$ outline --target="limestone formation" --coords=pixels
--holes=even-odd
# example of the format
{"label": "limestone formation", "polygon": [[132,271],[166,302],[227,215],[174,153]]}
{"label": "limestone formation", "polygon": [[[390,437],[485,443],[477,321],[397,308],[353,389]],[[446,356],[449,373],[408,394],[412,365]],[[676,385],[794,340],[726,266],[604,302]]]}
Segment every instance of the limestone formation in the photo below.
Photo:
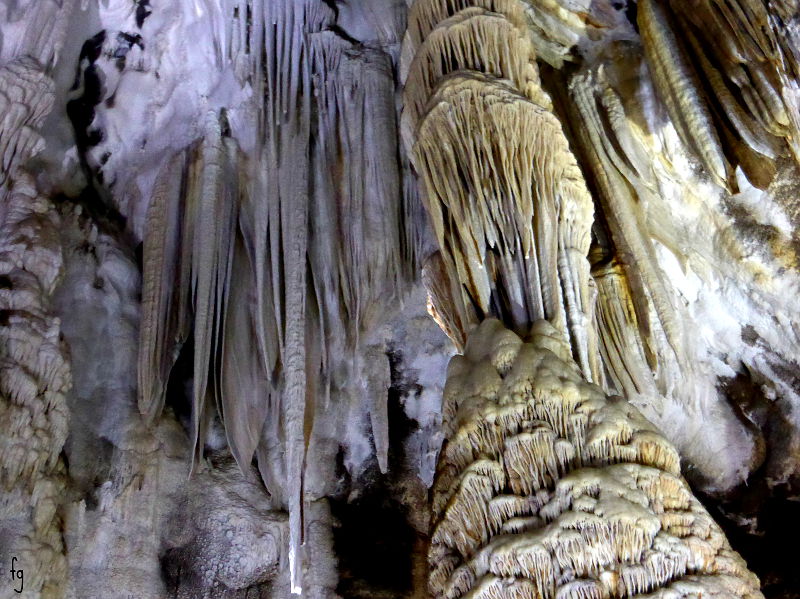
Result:
{"label": "limestone formation", "polygon": [[54,599],[62,596],[68,578],[58,509],[66,484],[66,468],[61,454],[68,432],[69,419],[66,402],[71,380],[68,357],[60,335],[60,321],[52,312],[51,297],[62,273],[62,256],[58,235],[59,219],[51,200],[38,194],[33,178],[25,169],[27,162],[42,149],[42,139],[37,130],[53,105],[53,83],[36,60],[24,56],[0,66],[0,104],[3,116],[0,128],[0,303],[0,475],[0,548],[31,566],[27,589],[41,596]]}
{"label": "limestone formation", "polygon": [[797,158],[798,120],[797,59],[793,52],[777,41],[786,37],[782,27],[787,13],[771,2],[739,0],[730,3],[713,1],[690,2],[647,0],[638,4],[638,20],[644,50],[657,88],[682,139],[692,147],[717,183],[736,188],[731,169],[739,164],[754,184],[765,187],[770,181],[775,159],[790,152]]}
{"label": "limestone formation", "polygon": [[[505,318],[515,330],[524,331],[534,321],[546,317],[573,340],[577,358],[587,376],[598,380],[601,374],[594,356],[596,345],[592,320],[593,295],[586,258],[592,215],[592,200],[546,94],[541,88],[533,61],[536,56],[520,25],[502,15],[492,16],[475,8],[465,8],[432,27],[420,45],[405,82],[405,125],[413,130],[413,161],[423,183],[423,195],[440,248],[441,260],[450,282],[448,306],[432,306],[440,318],[456,311],[464,333],[490,314]],[[448,14],[431,1],[430,15]],[[413,17],[421,20],[427,9],[421,8]],[[454,322],[448,322],[446,330],[458,329]]]}
{"label": "limestone formation", "polygon": [[494,319],[487,319],[471,334],[463,355],[451,359],[444,396],[444,423],[446,436],[433,489],[433,523],[429,557],[431,594],[438,599],[534,597],[584,598],[589,597],[761,597],[758,581],[681,478],[678,452],[642,415],[622,398],[606,396],[600,388],[585,381],[560,333],[545,320],[535,323],[525,343]]}
{"label": "limestone formation", "polygon": [[[800,9],[795,0],[9,0],[0,3],[0,565],[25,570],[25,596],[260,599],[418,599],[436,597],[759,597],[758,583],[734,550],[744,557],[770,599],[791,596],[800,583],[793,556],[777,548],[795,543],[800,519],[800,305]],[[0,578],[0,597],[17,596],[6,578]]]}
{"label": "limestone formation", "polygon": [[[686,364],[680,320],[683,314],[665,288],[636,198],[645,199],[657,189],[613,85],[597,86],[592,77],[605,78],[603,67],[575,77],[570,88],[580,123],[575,136],[594,177],[614,242],[595,246],[600,255],[591,284],[586,271],[593,203],[550,101],[537,103],[535,70],[509,66],[499,39],[527,41],[512,17],[488,17],[483,6],[446,10],[434,1],[411,14],[424,25],[412,25],[405,45],[416,49],[405,83],[405,130],[440,250],[425,266],[431,313],[456,342],[467,338],[464,358],[451,361],[443,408],[444,445],[433,490],[433,526],[429,556],[431,589],[436,597],[581,597],[636,596],[656,592],[682,597],[696,592],[724,596],[760,596],[759,584],[680,477],[678,453],[631,405],[621,398],[610,399],[585,379],[604,383],[597,362],[590,365],[587,356],[596,354],[594,331],[599,329],[604,361],[614,384],[635,398],[670,393],[675,370]],[[643,2],[639,8],[640,29],[656,87],[683,142],[700,158],[716,185],[733,189],[733,174],[693,70],[682,59],[674,33],[660,4]],[[599,57],[613,48],[626,59],[624,41],[596,47]],[[490,316],[533,341],[520,349],[520,340]],[[616,252],[628,266],[625,272],[608,257]],[[536,58],[531,45],[514,56]],[[635,284],[637,302],[630,300],[629,281]],[[596,287],[602,288],[596,313],[594,304]],[[444,16],[435,24],[430,15]]]}

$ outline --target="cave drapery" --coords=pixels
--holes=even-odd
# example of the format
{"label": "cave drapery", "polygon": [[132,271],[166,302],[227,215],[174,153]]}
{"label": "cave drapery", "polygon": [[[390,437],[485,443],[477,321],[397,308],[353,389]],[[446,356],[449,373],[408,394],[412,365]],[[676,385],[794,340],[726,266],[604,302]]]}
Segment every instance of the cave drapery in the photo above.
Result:
{"label": "cave drapery", "polygon": [[[777,547],[800,531],[800,268],[800,50],[800,7],[792,0],[10,0],[0,3],[0,560],[21,564],[30,597],[440,597],[754,596],[794,597],[800,590],[798,574]],[[2,580],[0,597],[16,595]]]}

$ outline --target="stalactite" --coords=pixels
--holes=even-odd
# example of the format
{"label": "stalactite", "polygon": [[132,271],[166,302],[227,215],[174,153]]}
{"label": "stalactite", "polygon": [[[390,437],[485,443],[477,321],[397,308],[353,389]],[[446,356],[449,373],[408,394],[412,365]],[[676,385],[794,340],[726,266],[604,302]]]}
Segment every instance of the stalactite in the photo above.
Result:
{"label": "stalactite", "polygon": [[410,65],[422,44],[437,26],[459,12],[468,9],[483,9],[503,16],[516,26],[520,31],[524,31],[528,28],[523,3],[516,0],[444,0],[437,2],[413,2],[409,8],[408,23],[403,52],[403,65],[401,65],[401,73],[403,80],[407,78]]}
{"label": "stalactite", "polygon": [[[327,351],[332,351],[341,340],[346,345],[355,345],[360,330],[375,318],[375,308],[396,294],[397,287],[408,274],[408,266],[399,250],[403,231],[419,225],[403,221],[399,174],[395,157],[397,141],[393,91],[393,74],[389,56],[383,52],[366,48],[353,49],[353,45],[330,30],[312,36],[312,56],[317,104],[321,117],[318,130],[319,147],[312,157],[314,164],[329,164],[332,168],[315,170],[311,210],[312,242],[309,248],[310,265],[316,287],[317,301],[321,306]],[[342,164],[342,156],[352,156],[350,164]],[[409,230],[406,237],[411,238],[416,234]]]}
{"label": "stalactite", "polygon": [[230,174],[229,158],[222,138],[219,117],[212,112],[208,116],[208,122],[201,150],[200,172],[198,173],[199,187],[189,200],[194,203],[194,233],[192,241],[192,289],[194,320],[194,329],[193,438],[198,460],[202,455],[206,423],[209,417],[206,411],[209,396],[218,401],[217,382],[208,380],[212,371],[212,360],[220,339],[232,250],[231,236],[233,227],[233,202],[238,195],[225,183]]}
{"label": "stalactite", "polygon": [[658,0],[645,0],[639,4],[637,13],[643,48],[653,75],[653,79],[672,121],[684,143],[695,151],[714,182],[726,189],[731,183],[730,166],[724,155],[717,130],[713,124],[709,108],[704,98],[697,75],[693,70],[677,38],[668,13]]}
{"label": "stalactite", "polygon": [[642,395],[649,397],[658,396],[659,392],[651,370],[653,358],[648,359],[651,351],[644,343],[643,327],[639,325],[634,296],[629,285],[624,270],[618,262],[614,262],[594,268],[592,273],[599,289],[597,304],[598,322],[601,332],[601,351],[604,363],[609,370],[611,379],[616,389],[627,397],[636,397]]}
{"label": "stalactite", "polygon": [[688,42],[687,48],[697,60],[700,71],[711,84],[712,100],[720,103],[724,115],[729,118],[732,127],[747,145],[760,154],[770,158],[770,143],[775,144],[775,137],[789,139],[791,146],[798,135],[783,96],[784,89],[796,75],[790,74],[790,64],[783,55],[770,22],[770,10],[767,3],[743,0],[731,3],[713,1],[698,3],[691,12],[678,2],[671,2],[670,7],[683,27]]}
{"label": "stalactite", "polygon": [[[142,324],[140,330],[139,365],[139,409],[151,422],[161,414],[170,373],[181,349],[191,333],[193,337],[195,366],[193,423],[197,458],[201,451],[209,415],[206,411],[208,401],[213,400],[222,416],[218,354],[222,353],[226,299],[230,285],[239,198],[236,164],[238,157],[235,144],[222,136],[220,115],[212,111],[207,116],[206,135],[200,144],[175,155],[165,162],[157,181],[148,211],[143,248]],[[239,449],[234,441],[234,454]]]}
{"label": "stalactite", "polygon": [[[244,469],[251,463],[261,438],[261,433],[269,414],[270,407],[276,400],[273,396],[276,392],[269,383],[259,352],[256,336],[248,333],[254,329],[254,320],[250,308],[254,304],[255,288],[252,266],[241,238],[237,236],[234,243],[232,269],[226,305],[220,361],[219,379],[222,410],[221,414],[231,450],[238,464]],[[270,488],[274,490],[274,486],[270,480]]]}
{"label": "stalactite", "polygon": [[22,2],[9,5],[4,14],[9,22],[17,23],[16,31],[9,31],[10,35],[4,36],[2,47],[0,47],[0,65],[19,57],[27,57],[36,61],[47,71],[55,65],[66,37],[70,18],[76,6],[76,0],[44,0],[40,2]]}
{"label": "stalactite", "polygon": [[365,399],[368,402],[376,456],[380,472],[384,473],[388,471],[389,435],[389,419],[387,402],[388,398],[388,391],[391,385],[391,377],[390,366],[385,349],[379,346],[371,346],[363,351],[363,359],[364,363],[361,369]]}
{"label": "stalactite", "polygon": [[[520,332],[538,318],[549,318],[574,341],[575,352],[588,377],[600,377],[592,331],[593,297],[587,261],[592,202],[557,118],[549,111],[550,101],[540,87],[532,50],[519,17],[511,5],[503,5],[504,14],[491,15],[474,8],[461,8],[436,2],[417,2],[411,10],[408,44],[419,49],[411,64],[405,84],[404,134],[413,141],[415,166],[423,182],[426,203],[441,250],[441,262],[449,273],[453,305],[432,306],[441,319],[456,310],[466,332],[488,314],[502,315]],[[428,36],[415,44],[414,37],[426,31]],[[455,321],[446,322],[446,330],[457,330]],[[552,222],[558,223],[557,231],[548,228]],[[431,22],[438,17],[445,17],[439,24]],[[428,269],[428,278],[436,271]]]}
{"label": "stalactite", "polygon": [[148,210],[143,249],[142,315],[141,320],[138,365],[138,402],[140,411],[152,422],[163,408],[169,375],[188,331],[181,331],[178,315],[181,295],[180,269],[184,175],[186,171],[185,156],[182,152],[167,162],[160,172]]}
{"label": "stalactite", "polygon": [[[58,596],[67,577],[63,533],[78,594],[96,592],[80,580],[90,568],[100,578],[110,560],[142,558],[141,574],[158,571],[160,527],[150,526],[145,544],[129,532],[162,516],[165,471],[179,489],[184,460],[182,398],[166,398],[167,388],[188,395],[195,475],[180,492],[192,494],[203,529],[204,478],[218,471],[225,441],[248,482],[256,460],[266,491],[255,481],[242,516],[256,521],[276,510],[276,537],[243,551],[264,561],[246,582],[239,577],[248,567],[201,536],[193,567],[205,581],[230,563],[230,580],[263,586],[256,594],[329,598],[337,590],[328,496],[351,500],[378,481],[407,505],[421,545],[427,519],[420,490],[431,481],[439,439],[448,437],[432,496],[434,512],[431,583],[443,596],[492,597],[727,596],[747,594],[754,584],[678,475],[677,448],[693,483],[720,470],[718,480],[782,490],[792,475],[792,412],[798,397],[791,365],[798,341],[790,298],[796,295],[796,177],[800,19],[796,0],[355,0],[197,0],[193,2],[20,0],[0,4],[0,415],[9,432],[0,442],[3,542],[26,561],[26,589]],[[77,200],[97,227],[62,230],[61,244],[76,251],[67,271],[73,284],[54,295],[75,364],[75,382],[99,368],[91,398],[114,449],[98,436],[99,465],[87,473],[70,445],[84,432],[87,393],[69,392],[70,369],[49,298],[61,273],[60,200],[84,186],[76,155],[94,184]],[[138,404],[149,430],[127,413],[134,384],[127,369],[137,333],[135,263],[101,259],[93,241],[106,216],[94,214],[99,195],[123,215],[113,252],[143,240]],[[441,433],[435,379],[442,374],[421,315],[398,305],[421,264],[429,312],[466,355],[451,362]],[[95,328],[124,327],[105,361],[82,349]],[[58,110],[43,126],[55,89],[56,102],[87,113],[74,121],[78,154]],[[630,408],[632,402],[660,423],[673,448]],[[751,438],[762,445],[755,475],[748,455]],[[764,438],[785,436],[764,461]],[[66,395],[75,409],[66,446]],[[405,368],[424,370],[427,380],[405,380]],[[121,585],[118,565],[110,564],[108,586]],[[420,465],[419,484],[405,468],[411,457]],[[406,43],[397,47],[407,6],[409,21]],[[608,398],[585,379],[627,398]],[[406,102],[397,138],[400,86]],[[77,90],[66,91],[77,60]]]}
{"label": "stalactite", "polygon": [[407,122],[404,126],[404,134],[408,148],[413,147],[413,134],[437,85],[444,75],[460,70],[469,70],[483,72],[501,79],[507,79],[530,100],[545,108],[552,108],[550,99],[540,86],[533,47],[527,36],[527,30],[520,27],[504,16],[476,8],[463,10],[438,24],[420,46],[411,64],[405,83],[407,91],[403,117]]}
{"label": "stalactite", "polygon": [[[716,182],[733,189],[730,170],[739,164],[753,184],[766,189],[774,174],[776,156],[792,152],[797,159],[798,122],[794,114],[797,103],[798,77],[794,52],[781,48],[776,33],[783,21],[767,2],[742,0],[732,2],[704,1],[691,4],[659,1],[643,3],[638,12],[644,50],[659,91],[684,142],[696,152]],[[723,157],[723,145],[728,153]]]}
{"label": "stalactite", "polygon": [[[599,200],[610,229],[615,251],[621,263],[629,285],[635,291],[633,298],[637,327],[634,333],[638,337],[650,368],[666,374],[669,363],[679,363],[684,357],[685,342],[678,318],[679,310],[666,287],[663,274],[656,259],[650,231],[641,207],[647,205],[656,185],[644,161],[636,160],[645,153],[639,141],[614,122],[626,118],[618,97],[606,77],[606,69],[598,68],[575,74],[570,80],[569,87],[578,126],[574,129],[584,161],[594,178]],[[653,327],[662,331],[668,342],[668,347],[659,347]],[[661,380],[661,393],[667,393],[670,381]],[[658,320],[651,324],[651,306]],[[621,355],[624,361],[628,355],[635,362],[635,353]],[[608,364],[610,369],[619,371],[620,366]],[[601,336],[606,337],[611,333],[605,329]],[[600,307],[608,312],[610,306]],[[632,364],[629,369],[637,371]]]}
{"label": "stalactite", "polygon": [[[407,116],[403,134],[413,141],[414,159],[440,250],[426,265],[431,313],[457,341],[467,338],[464,357],[451,361],[443,408],[444,446],[433,491],[434,525],[429,559],[431,590],[438,597],[508,597],[521,596],[598,597],[676,591],[689,577],[708,593],[759,597],[758,583],[681,480],[677,451],[625,400],[610,397],[581,379],[600,381],[598,364],[588,365],[580,347],[596,347],[589,338],[599,330],[603,354],[614,384],[636,398],[672,392],[685,359],[683,325],[671,293],[666,289],[641,206],[661,191],[640,139],[612,85],[596,89],[576,75],[572,89],[578,116],[570,132],[584,149],[612,237],[610,252],[619,251],[626,268],[595,269],[602,300],[595,329],[595,290],[586,271],[591,202],[580,174],[552,173],[553,164],[575,164],[556,118],[520,91],[521,70],[487,58],[492,50],[502,57],[504,51],[476,24],[488,22],[482,2],[472,8],[455,3],[416,3],[404,52]],[[639,23],[661,96],[683,142],[700,157],[716,185],[735,187],[733,173],[699,84],[659,5],[639,3]],[[496,315],[512,330],[532,340],[520,348],[503,335],[495,342],[498,325],[484,319]],[[511,6],[503,6],[495,30],[518,35]],[[538,267],[514,263],[516,249]],[[522,301],[521,289],[540,296],[538,303]],[[637,304],[626,301],[628,284],[633,286]],[[615,45],[593,47],[595,59]],[[571,496],[577,478],[586,487]],[[670,244],[669,233],[651,233]],[[574,196],[552,183],[568,185]],[[486,55],[472,54],[472,44]],[[557,125],[548,130],[548,115]],[[525,195],[532,183],[537,193]]]}
{"label": "stalactite", "polygon": [[[423,42],[439,24],[461,11],[480,9],[503,15],[523,32],[534,46],[537,56],[555,68],[561,68],[564,64],[579,61],[580,45],[587,39],[600,37],[616,25],[620,16],[605,3],[588,0],[567,1],[562,0],[451,0],[421,1],[417,0],[409,9],[408,27],[402,61],[407,68]],[[405,78],[406,72],[401,66],[401,77]]]}

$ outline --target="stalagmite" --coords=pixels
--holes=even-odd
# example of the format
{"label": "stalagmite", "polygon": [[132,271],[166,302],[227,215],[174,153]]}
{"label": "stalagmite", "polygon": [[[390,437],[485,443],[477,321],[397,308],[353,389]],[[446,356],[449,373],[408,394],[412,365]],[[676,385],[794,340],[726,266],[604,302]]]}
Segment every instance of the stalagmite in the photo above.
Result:
{"label": "stalagmite", "polygon": [[51,297],[62,273],[63,263],[59,232],[59,216],[52,202],[38,193],[32,176],[26,169],[28,161],[43,149],[43,139],[37,131],[54,103],[54,84],[37,61],[26,56],[0,65],[0,104],[3,116],[0,126],[0,353],[0,528],[4,552],[28,565],[27,591],[52,599],[63,596],[68,577],[58,507],[66,488],[66,467],[61,454],[68,432],[69,417],[66,400],[72,382],[68,356],[60,335],[60,322],[51,310]]}
{"label": "stalagmite", "polygon": [[[489,18],[480,2],[475,8],[417,1],[406,41],[405,135],[412,139],[414,163],[441,252],[426,267],[431,313],[456,341],[467,339],[463,355],[451,360],[443,404],[444,444],[434,485],[430,588],[435,597],[608,597],[673,591],[692,576],[706,593],[760,598],[758,582],[681,479],[678,453],[632,405],[586,380],[600,381],[598,364],[589,364],[596,329],[602,333],[604,357],[615,385],[634,395],[659,394],[650,370],[660,367],[663,376],[682,356],[683,340],[670,295],[663,289],[651,241],[643,235],[633,191],[653,194],[655,187],[622,121],[626,113],[612,90],[598,98],[577,77],[572,90],[583,122],[579,133],[610,214],[614,242],[621,250],[645,303],[635,308],[621,292],[628,286],[619,269],[596,273],[602,292],[599,328],[595,329],[595,287],[589,283],[587,258],[592,202],[556,117],[522,90],[531,80],[488,56],[504,54],[487,35]],[[640,3],[639,20],[659,89],[682,138],[699,155],[718,186],[730,184],[732,175],[709,112],[660,6]],[[519,30],[511,17],[496,18],[492,33],[512,40]],[[653,310],[673,356],[650,337]],[[510,342],[508,331],[493,316],[529,343]],[[471,55],[474,46],[487,54]]]}
{"label": "stalagmite", "polygon": [[[490,318],[471,333],[463,356],[455,358],[449,370],[445,396],[455,403],[444,424],[452,431],[442,451],[434,492],[430,590],[434,597],[506,598],[520,596],[578,598],[587,597],[692,596],[693,591],[712,596],[761,597],[758,582],[681,478],[677,451],[631,406],[619,397],[609,397],[583,378],[559,332],[546,322],[537,322],[527,343],[517,342],[494,372],[500,381],[488,396],[480,378],[470,374],[496,362],[490,347],[510,347],[510,332]],[[480,437],[467,432],[477,426],[485,430]]]}
{"label": "stalagmite", "polygon": [[[201,138],[165,163],[150,204],[144,243],[144,311],[139,362],[140,410],[152,420],[160,414],[172,366],[191,329],[193,353],[193,429],[197,461],[202,457],[205,431],[216,414],[221,418],[232,453],[245,471],[254,455],[275,505],[289,510],[291,591],[302,593],[303,550],[304,473],[315,403],[330,395],[331,381],[347,358],[369,362],[371,416],[382,469],[387,469],[388,427],[385,395],[390,384],[386,356],[376,360],[360,341],[361,332],[378,316],[377,307],[394,298],[418,251],[419,223],[403,220],[408,207],[401,196],[396,151],[393,77],[389,54],[359,46],[329,28],[334,13],[325,3],[309,0],[302,2],[255,2],[237,5],[239,31],[219,32],[218,61],[235,61],[238,75],[256,92],[252,111],[258,122],[254,147],[246,147],[230,133],[236,122],[224,111],[209,111]],[[342,155],[362,157],[334,171],[330,168]]]}
{"label": "stalagmite", "polygon": [[67,470],[62,451],[69,432],[67,398],[72,380],[68,352],[61,335],[61,323],[52,310],[51,299],[63,273],[63,257],[59,234],[60,218],[54,203],[39,191],[30,162],[45,149],[45,141],[40,131],[56,100],[56,86],[51,75],[63,45],[74,1],[12,3],[3,7],[3,16],[16,26],[4,27],[0,41],[0,254],[0,448],[0,540],[7,563],[12,555],[27,566],[24,592],[45,598],[63,597],[69,580],[60,507],[68,485]]}

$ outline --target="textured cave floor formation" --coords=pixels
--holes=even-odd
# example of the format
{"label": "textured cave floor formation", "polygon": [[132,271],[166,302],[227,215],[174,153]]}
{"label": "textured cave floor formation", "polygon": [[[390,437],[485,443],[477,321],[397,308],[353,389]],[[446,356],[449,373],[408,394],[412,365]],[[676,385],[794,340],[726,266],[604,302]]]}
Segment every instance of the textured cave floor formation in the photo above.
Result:
{"label": "textured cave floor formation", "polygon": [[525,344],[496,320],[488,319],[472,333],[464,353],[451,361],[444,395],[446,436],[433,489],[433,529],[429,557],[431,591],[436,598],[555,597],[684,597],[688,596],[761,597],[758,581],[681,478],[677,451],[625,400],[606,396],[599,387],[584,382],[557,330],[544,321],[536,324]]}
{"label": "textured cave floor formation", "polygon": [[723,529],[730,542],[747,562],[749,567],[759,576],[764,597],[778,599],[795,599],[800,596],[800,574],[797,569],[795,556],[791,548],[800,534],[800,496],[797,491],[797,482],[774,488],[756,474],[747,486],[737,490],[724,499],[708,497],[703,499],[711,514]]}

